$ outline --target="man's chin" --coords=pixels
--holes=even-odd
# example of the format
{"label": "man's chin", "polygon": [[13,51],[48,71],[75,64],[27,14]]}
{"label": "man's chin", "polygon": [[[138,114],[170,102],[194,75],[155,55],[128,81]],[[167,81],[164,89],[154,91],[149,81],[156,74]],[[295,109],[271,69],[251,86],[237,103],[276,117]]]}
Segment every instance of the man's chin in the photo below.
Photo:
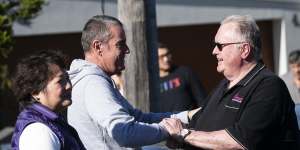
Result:
{"label": "man's chin", "polygon": [[218,73],[222,73],[224,71],[221,67],[217,67],[217,71]]}
{"label": "man's chin", "polygon": [[121,73],[125,68],[125,66],[121,67],[119,67],[115,72],[114,74],[121,74]]}
{"label": "man's chin", "polygon": [[165,67],[161,67],[160,70],[169,71],[171,70],[171,66],[163,66]]}
{"label": "man's chin", "polygon": [[71,105],[72,104],[72,100],[71,99],[67,99],[63,101],[62,104],[63,107],[67,107]]}

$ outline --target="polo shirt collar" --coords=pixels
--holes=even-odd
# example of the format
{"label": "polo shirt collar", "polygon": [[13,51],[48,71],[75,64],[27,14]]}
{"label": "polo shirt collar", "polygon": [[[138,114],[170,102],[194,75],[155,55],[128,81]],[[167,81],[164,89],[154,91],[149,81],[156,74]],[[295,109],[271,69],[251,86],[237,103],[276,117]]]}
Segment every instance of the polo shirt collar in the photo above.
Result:
{"label": "polo shirt collar", "polygon": [[52,120],[55,120],[59,118],[59,116],[54,112],[45,106],[42,105],[38,103],[36,103],[32,105],[32,108],[37,111],[41,113],[47,117]]}
{"label": "polo shirt collar", "polygon": [[253,78],[254,80],[254,78],[261,70],[265,68],[265,64],[261,61],[259,61],[256,65],[243,79],[236,84],[240,86],[246,86]]}

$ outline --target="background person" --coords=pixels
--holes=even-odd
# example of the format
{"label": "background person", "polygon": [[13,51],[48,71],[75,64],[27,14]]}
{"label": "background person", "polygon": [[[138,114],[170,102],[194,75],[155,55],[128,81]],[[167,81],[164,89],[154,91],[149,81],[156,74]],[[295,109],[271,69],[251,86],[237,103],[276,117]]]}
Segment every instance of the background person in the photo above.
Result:
{"label": "background person", "polygon": [[153,101],[155,105],[150,111],[157,112],[168,112],[189,110],[197,108],[203,106],[205,102],[206,93],[196,74],[189,68],[184,66],[178,66],[173,63],[172,58],[172,53],[170,49],[165,45],[159,42],[158,49],[159,72],[160,78],[160,91],[159,100]]}
{"label": "background person", "polygon": [[12,139],[12,149],[17,150],[38,150],[42,149],[47,150],[59,150],[68,149],[81,150],[85,149],[80,140],[76,131],[70,126],[67,123],[59,113],[71,104],[71,90],[72,88],[67,74],[65,70],[66,67],[64,61],[65,58],[60,52],[50,51],[42,51],[23,59],[18,63],[16,73],[13,82],[13,88],[20,105],[20,109],[22,110],[17,119],[14,132]]}
{"label": "background person", "polygon": [[295,104],[296,104],[295,109],[297,117],[299,129],[300,127],[300,88],[300,50],[298,49],[299,50],[295,50],[290,53],[288,58],[289,68],[290,69],[289,72],[283,75],[282,78],[286,84],[288,88],[292,98]]}

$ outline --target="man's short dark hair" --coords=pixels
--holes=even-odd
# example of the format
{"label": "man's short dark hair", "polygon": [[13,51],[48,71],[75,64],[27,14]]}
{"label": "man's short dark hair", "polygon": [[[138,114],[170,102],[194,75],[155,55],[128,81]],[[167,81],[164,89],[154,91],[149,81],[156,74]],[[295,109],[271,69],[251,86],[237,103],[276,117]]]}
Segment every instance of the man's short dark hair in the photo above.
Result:
{"label": "man's short dark hair", "polygon": [[98,15],[94,16],[90,19],[88,21],[85,25],[82,33],[81,42],[84,52],[89,51],[92,41],[96,39],[100,41],[106,42],[107,41],[111,38],[111,35],[109,27],[111,25],[117,25],[123,27],[122,23],[117,19],[113,17],[109,16],[103,16],[105,15],[99,16],[101,15]]}
{"label": "man's short dark hair", "polygon": [[299,49],[292,51],[289,55],[289,56],[288,60],[289,64],[299,64],[300,62],[300,49]]}
{"label": "man's short dark hair", "polygon": [[164,43],[159,42],[158,45],[158,50],[160,48],[164,48],[168,50],[169,53],[172,53],[171,49],[169,49],[169,47]]}
{"label": "man's short dark hair", "polygon": [[13,77],[13,84],[12,88],[15,95],[19,103],[21,109],[31,104],[37,102],[32,98],[32,94],[37,94],[41,91],[45,89],[49,80],[51,80],[54,76],[54,72],[52,65],[57,65],[62,69],[66,69],[66,62],[68,59],[66,55],[59,51],[49,50],[44,50],[39,52],[38,52],[24,58],[18,63],[16,70]]}

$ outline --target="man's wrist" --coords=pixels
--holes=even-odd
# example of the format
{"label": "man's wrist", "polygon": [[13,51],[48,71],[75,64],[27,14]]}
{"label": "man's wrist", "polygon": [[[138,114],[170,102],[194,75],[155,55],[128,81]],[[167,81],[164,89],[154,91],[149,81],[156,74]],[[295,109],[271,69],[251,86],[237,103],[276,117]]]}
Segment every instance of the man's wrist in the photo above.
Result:
{"label": "man's wrist", "polygon": [[178,142],[183,143],[185,138],[191,133],[191,130],[187,129],[182,129],[179,134],[178,137]]}

